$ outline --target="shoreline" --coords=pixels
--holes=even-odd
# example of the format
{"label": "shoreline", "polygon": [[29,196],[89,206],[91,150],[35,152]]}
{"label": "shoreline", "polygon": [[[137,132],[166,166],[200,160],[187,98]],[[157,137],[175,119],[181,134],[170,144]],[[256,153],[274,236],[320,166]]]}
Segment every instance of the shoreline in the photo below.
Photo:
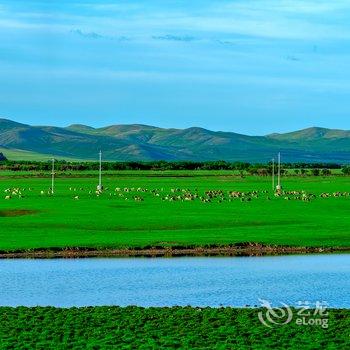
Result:
{"label": "shoreline", "polygon": [[0,259],[7,259],[26,258],[30,259],[73,258],[87,258],[102,257],[100,258],[115,257],[182,257],[201,256],[246,257],[273,256],[277,255],[312,254],[341,253],[350,253],[350,247],[304,247],[282,246],[272,246],[257,244],[250,244],[246,245],[212,247],[179,247],[129,248],[107,249],[95,249],[80,247],[82,248],[43,249],[7,252],[0,252]]}

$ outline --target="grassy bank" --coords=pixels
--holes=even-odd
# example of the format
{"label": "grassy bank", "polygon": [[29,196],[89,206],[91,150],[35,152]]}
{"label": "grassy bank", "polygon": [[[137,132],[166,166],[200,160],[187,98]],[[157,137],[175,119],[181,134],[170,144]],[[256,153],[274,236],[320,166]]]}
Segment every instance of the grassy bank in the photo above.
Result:
{"label": "grassy bank", "polygon": [[[27,178],[23,176],[12,178],[0,173],[0,252],[34,250],[60,250],[68,248],[94,249],[157,248],[215,247],[228,245],[245,246],[247,242],[270,246],[337,248],[350,248],[349,224],[350,216],[349,208],[350,196],[320,198],[321,193],[347,192],[350,187],[350,177],[310,177],[304,178],[292,177],[282,180],[285,191],[303,191],[316,196],[307,203],[290,195],[274,198],[269,178],[259,177],[239,178],[228,173],[212,175],[187,172],[180,176],[176,172],[164,174],[131,172],[121,173],[108,175],[104,178],[105,192],[96,196],[96,179],[92,177],[63,177],[57,179],[55,196],[48,196],[47,192],[51,184],[49,178]],[[229,197],[229,191],[249,192],[258,190],[258,196],[248,201]],[[208,202],[202,202],[199,198],[205,198],[208,190],[222,191],[223,195],[216,196]],[[191,201],[185,201],[186,191],[192,194],[198,193],[198,198]],[[10,188],[20,188],[21,196],[3,192]],[[5,199],[10,194],[10,199]]]}
{"label": "grassy bank", "polygon": [[165,257],[204,256],[249,257],[274,256],[281,255],[314,254],[349,253],[350,248],[344,247],[333,247],[319,248],[315,247],[277,246],[266,246],[258,244],[236,244],[238,245],[210,246],[202,247],[196,246],[190,247],[156,247],[150,248],[146,247],[142,248],[108,249],[82,248],[56,248],[20,250],[0,252],[0,259],[13,259],[26,258],[31,259],[36,258],[41,259],[64,258],[82,258],[105,257]]}
{"label": "grassy bank", "polygon": [[350,310],[329,310],[328,322],[329,327],[297,325],[294,319],[287,325],[268,328],[261,323],[258,318],[259,309],[243,309],[223,308],[219,309],[205,308],[149,308],[129,307],[125,308],[115,307],[101,307],[62,309],[51,308],[8,308],[2,307],[0,311],[0,349],[87,349],[136,348],[147,349],[170,348],[229,349],[345,349],[350,347]]}

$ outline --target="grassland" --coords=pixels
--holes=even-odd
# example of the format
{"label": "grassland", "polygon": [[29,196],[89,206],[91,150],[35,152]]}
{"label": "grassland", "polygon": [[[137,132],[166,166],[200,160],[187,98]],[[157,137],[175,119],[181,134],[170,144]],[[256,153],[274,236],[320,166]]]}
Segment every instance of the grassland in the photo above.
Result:
{"label": "grassland", "polygon": [[[267,245],[302,247],[331,247],[350,248],[349,224],[350,216],[350,197],[344,196],[340,197],[320,198],[321,193],[345,192],[350,190],[350,177],[339,176],[321,177],[287,177],[282,181],[285,191],[303,191],[317,195],[309,202],[298,200],[285,200],[284,196],[275,199],[272,193],[270,179],[266,177],[240,177],[229,172],[155,172],[121,171],[104,174],[105,191],[99,197],[95,193],[97,181],[95,173],[59,174],[56,183],[55,196],[46,195],[51,184],[49,174],[9,173],[0,173],[0,251],[7,252],[35,249],[60,249],[71,248],[110,249],[164,247],[196,247],[201,246],[239,244],[251,242]],[[237,191],[259,191],[259,197],[245,203],[238,199],[220,201],[217,197],[209,203],[204,203],[197,199],[193,201],[168,201],[161,198],[174,195],[170,189],[189,189],[193,194],[197,188],[200,197],[208,190]],[[14,194],[10,200],[5,200],[5,189],[21,188],[22,198]],[[137,192],[136,188],[147,189],[147,192]],[[124,188],[135,188],[130,192],[124,192]],[[151,192],[158,188],[159,197]],[[138,201],[133,197],[142,197],[143,201]],[[116,187],[122,188],[121,192],[115,192]]]}
{"label": "grassland", "polygon": [[329,328],[325,329],[319,326],[303,326],[297,325],[293,319],[290,324],[268,328],[259,322],[257,309],[239,309],[227,308],[215,309],[207,308],[201,309],[188,307],[184,308],[153,308],[145,309],[137,307],[106,307],[61,309],[51,308],[7,308],[0,308],[0,349],[128,349],[172,349],[176,348],[191,349],[303,349],[348,349],[350,345],[349,333],[350,329],[350,310],[330,310],[328,318]]}
{"label": "grassland", "polygon": [[[30,151],[19,149],[6,148],[0,147],[0,152],[1,152],[6,155],[7,159],[13,160],[14,161],[18,160],[19,161],[39,161],[48,160],[52,158],[52,155]],[[54,158],[58,160],[75,161],[79,161],[80,159],[72,157],[67,157],[59,156],[59,155]]]}

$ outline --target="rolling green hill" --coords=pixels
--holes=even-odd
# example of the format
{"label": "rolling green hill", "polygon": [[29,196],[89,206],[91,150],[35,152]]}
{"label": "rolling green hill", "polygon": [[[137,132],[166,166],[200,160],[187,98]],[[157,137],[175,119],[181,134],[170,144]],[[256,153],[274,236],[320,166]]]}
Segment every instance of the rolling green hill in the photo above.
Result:
{"label": "rolling green hill", "polygon": [[269,161],[278,151],[282,151],[284,161],[327,162],[333,162],[346,163],[350,161],[350,131],[312,128],[285,134],[273,134],[265,136],[250,136],[229,132],[216,132],[196,127],[185,129],[166,129],[139,124],[127,125],[114,125],[101,128],[93,128],[89,126],[75,124],[64,128],[49,126],[32,126],[5,119],[0,119],[0,150],[7,158],[16,160],[43,159],[53,156],[60,159],[75,160],[95,160],[99,149],[103,150],[105,160],[132,161],[169,160],[191,160],[195,161],[216,160],[262,162]]}

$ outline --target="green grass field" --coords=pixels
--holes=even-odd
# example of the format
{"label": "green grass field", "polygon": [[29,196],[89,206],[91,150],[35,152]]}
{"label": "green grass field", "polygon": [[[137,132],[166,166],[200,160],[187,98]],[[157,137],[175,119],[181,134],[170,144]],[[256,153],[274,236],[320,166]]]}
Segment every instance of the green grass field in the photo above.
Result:
{"label": "green grass field", "polygon": [[63,309],[47,308],[4,308],[0,309],[0,349],[128,349],[260,349],[348,349],[350,345],[349,333],[350,329],[350,310],[329,310],[328,323],[329,327],[297,325],[293,319],[288,325],[269,328],[261,324],[258,318],[258,310],[225,308],[219,309],[203,308],[153,308],[145,309],[137,307],[99,307]]}
{"label": "green grass field", "polygon": [[[0,147],[0,152],[1,152],[6,155],[7,159],[15,161],[40,161],[51,160],[52,156],[53,155],[47,154],[37,153],[35,152],[18,149],[11,149]],[[61,156],[55,156],[55,159],[59,160],[74,161],[79,161],[80,159]]]}
{"label": "green grass field", "polygon": [[[297,190],[315,194],[316,198],[308,202],[275,198],[272,193],[270,178],[232,176],[230,172],[146,172],[113,172],[104,176],[104,184],[107,189],[98,197],[95,193],[97,182],[94,173],[74,174],[70,177],[60,174],[56,181],[56,193],[52,198],[46,194],[51,184],[49,176],[33,177],[24,173],[0,173],[0,250],[9,251],[44,248],[84,247],[95,248],[114,248],[160,246],[186,246],[223,245],[247,242],[253,242],[271,245],[283,245],[317,247],[350,247],[349,221],[350,217],[350,197],[345,196],[337,198],[319,198],[321,192],[343,192],[350,191],[350,177],[338,176],[324,177],[286,177],[283,181],[284,190],[288,191]],[[161,200],[165,197],[183,195],[183,192],[171,193],[173,188],[188,189],[194,194],[196,188],[200,197],[208,190],[222,190],[227,198],[221,202],[217,197],[207,204],[198,199],[192,201],[180,201]],[[248,202],[237,199],[228,200],[227,191],[239,191],[246,192],[268,190],[268,194],[259,192],[259,198],[253,198]],[[23,198],[4,191],[9,188],[20,188]],[[133,192],[115,191],[116,187],[123,188],[135,188]],[[159,197],[152,193],[152,189],[159,189]],[[137,187],[148,190],[148,192],[136,192]],[[142,197],[144,201],[135,201],[134,196]],[[6,201],[7,194],[13,197]]]}

